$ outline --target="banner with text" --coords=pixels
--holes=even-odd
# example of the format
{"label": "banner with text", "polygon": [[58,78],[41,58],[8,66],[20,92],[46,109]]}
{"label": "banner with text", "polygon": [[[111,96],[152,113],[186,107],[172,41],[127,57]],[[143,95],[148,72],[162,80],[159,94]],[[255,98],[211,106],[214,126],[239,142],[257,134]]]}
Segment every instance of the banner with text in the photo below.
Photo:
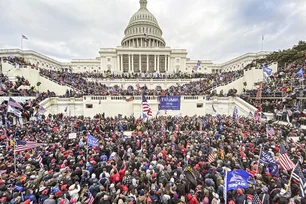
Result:
{"label": "banner with text", "polygon": [[162,96],[161,95],[160,100],[159,110],[180,110],[180,96]]}

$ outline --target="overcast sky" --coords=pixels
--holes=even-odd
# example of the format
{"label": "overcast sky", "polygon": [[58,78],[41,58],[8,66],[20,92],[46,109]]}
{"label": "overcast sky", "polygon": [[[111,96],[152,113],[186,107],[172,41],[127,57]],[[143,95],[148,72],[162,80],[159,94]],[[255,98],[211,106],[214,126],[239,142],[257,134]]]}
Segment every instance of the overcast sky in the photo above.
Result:
{"label": "overcast sky", "polygon": [[[163,36],[167,45],[173,48],[182,48],[187,49],[189,58],[197,60],[211,59],[215,62],[223,62],[248,52],[256,52],[261,50],[261,36],[264,35],[264,50],[272,51],[291,47],[300,40],[306,40],[306,0],[148,0],[148,10],[155,15],[163,32]],[[139,8],[139,0],[0,0],[0,48],[20,48],[20,35],[24,34],[30,39],[24,42],[24,49],[30,49],[63,61],[78,58],[84,59],[98,57],[99,48],[103,47],[114,48],[119,46],[124,36],[124,30],[128,24],[130,18]]]}

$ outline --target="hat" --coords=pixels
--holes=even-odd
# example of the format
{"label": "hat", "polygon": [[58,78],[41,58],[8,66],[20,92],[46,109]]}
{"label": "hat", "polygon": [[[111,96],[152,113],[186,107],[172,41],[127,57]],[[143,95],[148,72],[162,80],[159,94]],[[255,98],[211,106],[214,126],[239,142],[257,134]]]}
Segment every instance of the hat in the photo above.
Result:
{"label": "hat", "polygon": [[144,196],[144,190],[143,189],[139,191],[139,195],[142,196]]}
{"label": "hat", "polygon": [[29,200],[28,198],[27,200],[22,203],[25,204],[30,204],[31,202],[30,198]]}
{"label": "hat", "polygon": [[218,199],[219,199],[219,195],[217,193],[213,192],[213,196]]}
{"label": "hat", "polygon": [[104,195],[103,199],[106,200],[110,199],[109,198],[109,196],[108,195]]}

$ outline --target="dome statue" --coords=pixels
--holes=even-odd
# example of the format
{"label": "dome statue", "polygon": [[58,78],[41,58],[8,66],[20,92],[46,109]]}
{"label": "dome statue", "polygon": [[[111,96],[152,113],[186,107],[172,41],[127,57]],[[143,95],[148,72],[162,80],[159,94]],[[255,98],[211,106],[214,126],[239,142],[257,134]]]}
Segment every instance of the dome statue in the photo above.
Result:
{"label": "dome statue", "polygon": [[147,0],[141,0],[139,1],[140,5],[140,9],[131,17],[128,25],[124,32],[125,36],[120,44],[124,47],[165,47],[166,43],[162,37],[162,31],[158,24],[158,23],[154,15],[148,11],[147,6]]}

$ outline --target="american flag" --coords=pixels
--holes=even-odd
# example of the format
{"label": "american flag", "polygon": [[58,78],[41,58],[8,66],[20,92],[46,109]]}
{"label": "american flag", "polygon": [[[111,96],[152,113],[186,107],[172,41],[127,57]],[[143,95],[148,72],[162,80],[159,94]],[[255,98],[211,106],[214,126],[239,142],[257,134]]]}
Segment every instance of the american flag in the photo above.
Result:
{"label": "american flag", "polygon": [[22,33],[22,39],[24,39],[28,40],[28,38],[24,35]]}
{"label": "american flag", "polygon": [[45,113],[46,111],[46,109],[44,107],[40,106],[38,112],[41,113]]}
{"label": "american flag", "polygon": [[142,101],[143,115],[145,112],[147,116],[152,116],[152,112],[150,107],[145,96],[145,94],[143,91],[142,96]]}
{"label": "american flag", "polygon": [[289,157],[283,144],[281,144],[280,147],[280,156],[279,163],[282,168],[286,170],[290,170],[294,168],[295,166],[295,165]]}
{"label": "american flag", "polygon": [[215,158],[215,157],[214,153],[212,149],[210,149],[210,153],[208,157],[208,162],[210,163],[214,162]]}
{"label": "american flag", "polygon": [[42,158],[39,154],[36,158],[36,159],[39,163],[41,170],[42,168],[43,170],[44,166],[42,162]]}
{"label": "american flag", "polygon": [[293,178],[299,182],[299,183],[300,190],[301,192],[303,198],[306,192],[306,182],[301,168],[299,164],[294,168],[292,175]]}
{"label": "american flag", "polygon": [[262,204],[262,203],[257,193],[253,196],[252,200],[252,204]]}
{"label": "american flag", "polygon": [[149,40],[149,36],[145,33],[144,32],[145,41]]}
{"label": "american flag", "polygon": [[275,131],[274,131],[273,127],[268,126],[267,125],[266,130],[268,136],[271,135],[269,136],[274,136],[275,135]]}
{"label": "american flag", "polygon": [[88,199],[88,204],[93,204],[95,199],[92,194],[91,194],[89,190],[88,189],[89,201]]}
{"label": "american flag", "polygon": [[40,146],[43,144],[39,143],[30,141],[18,140],[17,139],[15,147],[15,151],[18,152],[27,150],[35,148]]}
{"label": "american flag", "polygon": [[12,98],[10,97],[8,101],[8,106],[11,106],[17,108],[23,109],[23,107],[17,102]]}
{"label": "american flag", "polygon": [[292,115],[292,111],[289,109],[287,109],[287,113],[290,117]]}

